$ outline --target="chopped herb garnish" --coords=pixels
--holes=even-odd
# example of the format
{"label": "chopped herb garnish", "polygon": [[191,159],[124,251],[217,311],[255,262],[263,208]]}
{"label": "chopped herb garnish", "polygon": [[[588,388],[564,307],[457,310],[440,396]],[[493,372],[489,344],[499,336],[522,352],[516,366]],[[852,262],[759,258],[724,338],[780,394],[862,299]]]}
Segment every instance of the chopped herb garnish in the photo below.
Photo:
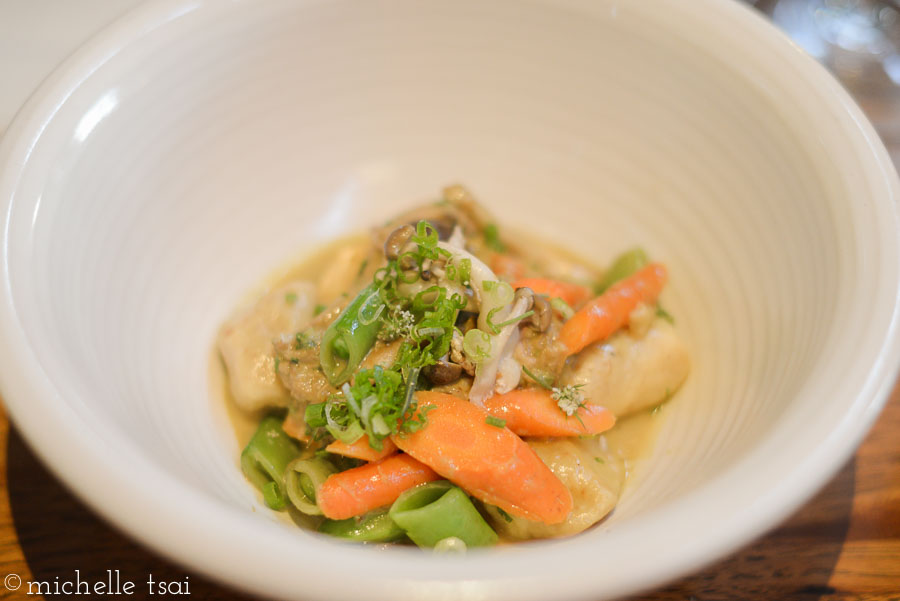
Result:
{"label": "chopped herb garnish", "polygon": [[362,276],[362,275],[365,271],[365,270],[368,265],[368,259],[364,259],[361,263],[357,276],[357,278]]}
{"label": "chopped herb garnish", "polygon": [[415,321],[413,314],[407,310],[396,307],[383,317],[383,325],[377,337],[384,342],[389,342],[397,339],[410,337]]}
{"label": "chopped herb garnish", "polygon": [[652,408],[650,414],[654,415],[658,414],[662,407],[662,403],[659,404]]}
{"label": "chopped herb garnish", "polygon": [[675,321],[673,316],[661,307],[657,307],[656,316],[661,318],[667,321],[674,326]]}
{"label": "chopped herb garnish", "polygon": [[501,322],[497,324],[490,324],[492,328],[494,328],[499,334],[499,330],[508,325],[516,323],[533,315],[535,311],[529,310],[517,317]]}
{"label": "chopped herb garnish", "polygon": [[311,349],[317,346],[316,342],[310,333],[305,331],[306,332],[298,332],[295,337],[294,349],[296,350]]}
{"label": "chopped herb garnish", "polygon": [[421,368],[435,363],[449,351],[455,321],[459,310],[465,307],[465,299],[457,293],[447,296],[445,288],[437,287],[439,292],[437,297],[430,302],[430,306],[422,312],[422,316],[411,331],[400,351],[396,364],[405,375],[411,368],[417,367]]}
{"label": "chopped herb garnish", "polygon": [[559,407],[567,416],[571,416],[576,415],[578,409],[584,406],[584,397],[580,390],[581,386],[569,385],[561,388],[553,387],[551,397],[556,400]]}
{"label": "chopped herb garnish", "polygon": [[355,374],[355,385],[344,384],[339,394],[332,395],[327,401],[308,405],[306,409],[306,423],[312,427],[324,427],[335,437],[342,440],[358,433],[367,435],[370,446],[378,451],[383,448],[383,439],[392,434],[403,434],[415,431],[424,426],[427,409],[419,410],[409,386],[405,386],[400,371],[376,366],[371,369],[363,369]]}
{"label": "chopped herb garnish", "polygon": [[496,509],[500,516],[508,523],[513,521],[513,517],[508,513],[500,507],[496,507]]}
{"label": "chopped herb garnish", "polygon": [[400,435],[403,436],[414,433],[426,425],[428,412],[438,407],[434,404],[430,404],[419,407],[417,413],[413,416],[405,420],[403,424],[403,429]]}
{"label": "chopped herb garnish", "polygon": [[500,253],[506,252],[506,247],[500,238],[498,227],[494,224],[488,224],[484,229],[484,240],[487,246],[493,250]]}
{"label": "chopped herb garnish", "polygon": [[548,390],[552,390],[554,384],[553,380],[549,377],[544,375],[539,375],[531,371],[527,367],[523,366],[522,369],[526,375],[536,382],[539,386]]}
{"label": "chopped herb garnish", "polygon": [[446,278],[450,281],[454,281],[466,286],[470,285],[471,269],[471,260],[467,258],[464,258],[459,261],[458,267],[455,261],[448,261],[445,268]]}
{"label": "chopped herb garnish", "polygon": [[584,397],[580,390],[583,385],[570,385],[560,388],[556,387],[552,388],[551,398],[557,401],[559,408],[569,417],[573,416],[586,428],[580,415],[578,415],[577,410],[584,407]]}
{"label": "chopped herb garnish", "polygon": [[274,361],[274,371],[276,375],[278,375],[281,358],[280,356],[276,355]]}
{"label": "chopped herb garnish", "polygon": [[293,293],[287,293],[285,296],[285,300],[287,304],[292,305],[298,300],[297,294]]}
{"label": "chopped herb garnish", "polygon": [[327,309],[326,305],[322,304],[317,304],[314,309],[314,316],[317,316],[323,312]]}
{"label": "chopped herb garnish", "polygon": [[467,358],[474,363],[480,363],[490,356],[492,345],[492,340],[489,334],[477,328],[473,328],[467,331],[463,339],[463,349]]}
{"label": "chopped herb garnish", "polygon": [[594,457],[595,461],[601,464],[605,464],[605,462],[602,458],[598,457]]}
{"label": "chopped herb garnish", "polygon": [[[401,343],[393,366],[358,370],[353,377],[353,385],[346,384],[324,402],[308,406],[307,412],[311,412],[307,423],[316,428],[324,428],[337,438],[347,438],[359,431],[367,435],[370,446],[376,449],[382,448],[382,440],[389,435],[406,435],[425,426],[428,412],[433,406],[417,407],[414,394],[417,388],[421,369],[434,364],[449,352],[457,315],[467,304],[467,299],[453,288],[435,284],[433,278],[454,279],[458,282],[468,282],[471,272],[471,260],[463,259],[451,267],[451,253],[439,246],[438,231],[430,224],[421,220],[400,256],[375,270],[369,287],[371,291],[360,306],[357,317],[361,325],[378,325],[378,339],[384,344],[398,339]],[[348,349],[337,339],[330,349],[339,357],[346,356]],[[417,287],[415,293],[405,291],[403,286],[422,283],[425,271],[432,285]],[[361,276],[369,265],[364,261],[358,270]],[[298,336],[298,346],[307,342]]]}
{"label": "chopped herb garnish", "polygon": [[488,416],[485,421],[489,425],[500,428],[504,428],[506,424],[506,420],[492,416]]}

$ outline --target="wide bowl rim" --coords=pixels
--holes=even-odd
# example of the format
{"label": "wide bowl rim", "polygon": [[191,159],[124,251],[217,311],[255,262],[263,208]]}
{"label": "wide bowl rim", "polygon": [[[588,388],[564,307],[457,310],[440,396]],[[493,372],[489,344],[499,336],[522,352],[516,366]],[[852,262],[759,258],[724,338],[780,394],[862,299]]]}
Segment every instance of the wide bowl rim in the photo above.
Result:
{"label": "wide bowl rim", "polygon": [[[18,112],[0,142],[0,200],[3,210],[3,284],[0,290],[0,387],[13,423],[55,476],[95,511],[150,548],[200,572],[254,593],[287,597],[296,591],[271,578],[272,571],[238,563],[227,551],[257,535],[274,543],[270,553],[291,548],[296,542],[279,526],[248,519],[235,509],[218,505],[152,466],[139,478],[116,457],[111,457],[100,443],[66,426],[79,420],[55,401],[62,394],[23,350],[29,349],[27,336],[18,324],[10,275],[9,238],[10,216],[27,164],[42,133],[71,95],[94,72],[134,41],[209,4],[186,0],[154,0],[131,10],[95,35],[65,61],[41,85]],[[689,548],[656,552],[653,573],[624,573],[606,584],[600,580],[607,572],[577,576],[564,572],[568,585],[556,590],[556,597],[585,598],[595,595],[617,596],[650,588],[714,561],[773,527],[808,499],[846,462],[879,415],[900,372],[900,294],[896,294],[881,353],[852,404],[857,412],[840,423],[805,460],[792,468],[772,489],[733,512],[736,526],[711,533]],[[511,570],[501,569],[496,577],[469,561],[435,570],[435,562],[411,552],[404,555],[413,575],[382,577],[380,582],[361,583],[335,578],[342,569],[325,567],[330,559],[361,559],[383,569],[385,559],[363,551],[335,545],[320,545],[319,577],[304,592],[315,598],[343,598],[366,591],[371,598],[422,597],[421,585],[429,585],[429,596],[541,599],[547,591],[535,586],[543,572],[510,580]],[[874,160],[862,166],[879,185],[872,200],[892,210],[895,232],[900,233],[900,183],[888,154],[874,130],[852,99],[822,67],[800,51],[782,34],[749,9],[734,2],[698,0],[689,9],[706,13],[707,19],[737,23],[750,30],[769,51],[775,49],[788,64],[807,72],[811,81],[841,111],[834,127],[864,143]],[[534,556],[545,564],[545,570],[564,569],[566,564],[545,551],[559,549],[558,543],[545,543],[500,558],[494,565],[510,568]],[[641,530],[648,533],[688,508],[694,498],[722,483],[718,477],[686,497],[645,517]],[[151,494],[159,485],[170,492],[164,499]],[[103,495],[114,482],[120,495]],[[153,524],[140,518],[146,513],[159,517]],[[79,465],[93,465],[90,475],[78,470]]]}

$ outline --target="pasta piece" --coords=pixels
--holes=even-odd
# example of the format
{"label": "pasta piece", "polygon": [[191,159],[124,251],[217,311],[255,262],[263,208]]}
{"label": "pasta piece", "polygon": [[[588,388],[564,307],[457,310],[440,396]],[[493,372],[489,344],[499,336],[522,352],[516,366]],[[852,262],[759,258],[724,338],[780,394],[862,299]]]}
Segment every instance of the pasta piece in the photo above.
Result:
{"label": "pasta piece", "polygon": [[603,519],[616,505],[623,487],[625,472],[622,461],[612,454],[602,450],[602,443],[596,439],[529,440],[529,445],[568,489],[573,498],[573,508],[564,521],[554,525],[510,515],[493,506],[487,506],[492,525],[502,534],[510,538],[521,540],[537,538],[561,537],[579,533]]}
{"label": "pasta piece", "polygon": [[328,269],[324,270],[317,283],[317,302],[326,305],[330,305],[347,293],[360,289],[357,282],[371,262],[374,268],[373,246],[369,240],[361,240],[339,248],[329,260]]}
{"label": "pasta piece", "polygon": [[284,334],[292,335],[306,326],[313,316],[315,291],[311,282],[297,281],[281,286],[267,293],[252,306],[235,315],[222,326],[218,338],[218,347],[227,369],[231,392],[236,403],[243,409],[250,411],[269,406],[283,406],[287,404],[288,394],[276,376],[275,354],[273,348],[273,340]]}
{"label": "pasta piece", "polygon": [[604,342],[596,343],[585,348],[564,371],[560,380],[562,385],[580,385],[586,403],[601,405],[610,410],[618,418],[652,407],[665,400],[678,389],[687,376],[690,366],[688,351],[670,324],[664,320],[657,318],[644,336],[637,338],[627,330],[621,331]]}

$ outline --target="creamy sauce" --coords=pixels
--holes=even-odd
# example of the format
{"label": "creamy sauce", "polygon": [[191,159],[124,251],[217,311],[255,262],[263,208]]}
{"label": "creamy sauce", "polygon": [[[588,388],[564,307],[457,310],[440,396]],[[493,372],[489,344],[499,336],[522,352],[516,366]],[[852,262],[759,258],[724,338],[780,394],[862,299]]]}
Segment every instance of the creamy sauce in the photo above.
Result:
{"label": "creamy sauce", "polygon": [[620,420],[612,429],[601,436],[605,439],[608,451],[616,455],[624,461],[627,486],[634,486],[640,476],[641,468],[646,460],[651,457],[666,412],[654,409],[639,412]]}

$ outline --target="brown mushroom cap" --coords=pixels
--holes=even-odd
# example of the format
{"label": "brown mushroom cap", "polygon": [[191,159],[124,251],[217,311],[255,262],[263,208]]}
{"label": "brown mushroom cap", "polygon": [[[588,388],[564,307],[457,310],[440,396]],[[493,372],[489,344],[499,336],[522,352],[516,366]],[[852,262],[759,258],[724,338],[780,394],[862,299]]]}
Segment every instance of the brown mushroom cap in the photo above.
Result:
{"label": "brown mushroom cap", "polygon": [[544,332],[550,327],[552,319],[552,308],[550,303],[546,296],[540,295],[535,295],[533,306],[534,314],[528,319],[528,325],[540,332]]}
{"label": "brown mushroom cap", "polygon": [[433,385],[443,385],[452,383],[458,380],[461,376],[464,368],[458,364],[445,361],[438,361],[437,363],[428,366],[423,369],[423,373]]}
{"label": "brown mushroom cap", "polygon": [[415,233],[415,229],[412,225],[406,224],[397,228],[390,233],[386,239],[384,245],[384,251],[385,255],[388,260],[393,260],[398,258],[403,248]]}
{"label": "brown mushroom cap", "polygon": [[528,302],[525,308],[525,311],[531,310],[534,304],[535,295],[533,290],[527,287],[516,288],[514,295],[513,303],[514,303],[522,299],[528,299]]}

